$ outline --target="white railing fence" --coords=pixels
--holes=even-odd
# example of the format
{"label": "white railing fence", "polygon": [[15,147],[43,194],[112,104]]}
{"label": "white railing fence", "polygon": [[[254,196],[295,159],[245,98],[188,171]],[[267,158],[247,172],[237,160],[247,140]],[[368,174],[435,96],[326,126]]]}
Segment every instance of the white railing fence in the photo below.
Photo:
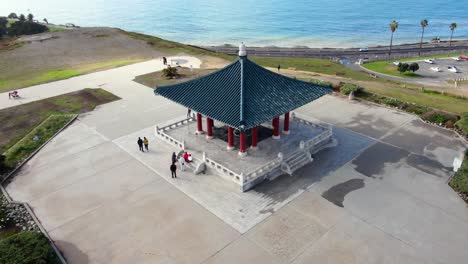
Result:
{"label": "white railing fence", "polygon": [[206,164],[212,168],[213,168],[224,176],[228,177],[231,180],[242,186],[244,181],[244,177],[243,173],[239,174],[229,169],[218,162],[207,156],[207,155],[204,151],[203,154],[203,160]]}

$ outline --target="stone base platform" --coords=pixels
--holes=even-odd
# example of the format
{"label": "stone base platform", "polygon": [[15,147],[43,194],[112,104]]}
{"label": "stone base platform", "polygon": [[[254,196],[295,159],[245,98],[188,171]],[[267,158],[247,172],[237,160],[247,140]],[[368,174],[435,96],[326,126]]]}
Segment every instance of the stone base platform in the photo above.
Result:
{"label": "stone base platform", "polygon": [[[282,174],[290,174],[297,169],[313,161],[312,154],[329,145],[333,142],[332,131],[329,125],[313,123],[293,115],[290,124],[290,134],[281,134],[280,139],[267,138],[259,142],[255,149],[248,149],[246,157],[238,155],[238,149],[227,150],[227,144],[223,139],[215,138],[208,139],[205,134],[196,135],[196,123],[190,119],[183,120],[164,126],[158,126],[159,136],[163,136],[167,142],[187,151],[195,158],[197,162],[205,163],[209,169],[215,170],[217,174],[239,185],[241,191],[247,191],[256,184],[266,179],[272,179]],[[215,122],[215,127],[223,127],[224,124]],[[271,124],[262,124],[268,128]]]}

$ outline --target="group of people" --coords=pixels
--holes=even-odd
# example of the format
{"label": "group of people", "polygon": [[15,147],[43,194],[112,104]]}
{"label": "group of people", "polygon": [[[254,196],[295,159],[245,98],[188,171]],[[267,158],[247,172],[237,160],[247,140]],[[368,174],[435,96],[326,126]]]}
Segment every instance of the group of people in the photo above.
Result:
{"label": "group of people", "polygon": [[9,99],[14,98],[19,98],[19,95],[18,91],[14,90],[16,91],[13,91],[8,93]]}
{"label": "group of people", "polygon": [[177,174],[176,173],[177,169],[177,165],[176,165],[178,162],[181,171],[184,171],[185,169],[185,164],[193,161],[191,154],[185,151],[181,151],[178,155],[174,152],[173,151],[172,158],[172,163],[170,167],[171,173],[171,177],[173,178],[177,178]]}
{"label": "group of people", "polygon": [[[182,151],[177,154],[173,151],[172,158],[172,163],[170,167],[171,175],[172,178],[177,178],[177,165],[176,165],[178,162],[181,171],[185,171],[185,164],[193,161],[192,155],[186,151]],[[140,138],[142,137],[138,137],[137,143],[140,151],[143,152],[149,152],[149,141],[146,137]]]}
{"label": "group of people", "polygon": [[143,152],[145,152],[145,148],[148,153],[149,151],[149,146],[148,148],[149,142],[149,141],[145,136],[142,140],[141,137],[139,137],[137,141],[138,147],[139,145],[139,150]]}

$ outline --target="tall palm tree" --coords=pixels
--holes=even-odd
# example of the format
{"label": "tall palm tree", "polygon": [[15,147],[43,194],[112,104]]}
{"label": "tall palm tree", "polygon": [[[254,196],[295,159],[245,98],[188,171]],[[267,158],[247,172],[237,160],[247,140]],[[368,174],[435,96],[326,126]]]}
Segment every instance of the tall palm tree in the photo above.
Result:
{"label": "tall palm tree", "polygon": [[421,20],[420,24],[422,28],[422,33],[421,37],[419,50],[418,55],[419,57],[421,54],[421,53],[423,38],[426,25],[427,27],[428,25],[428,20],[426,19],[422,19],[424,20]]}
{"label": "tall palm tree", "polygon": [[455,23],[451,23],[449,27],[450,27],[451,33],[449,44],[449,46],[451,46],[452,38],[454,31],[457,27],[457,24]]}
{"label": "tall palm tree", "polygon": [[394,19],[390,25],[391,35],[391,37],[389,51],[388,56],[388,60],[390,60],[391,53],[392,49],[393,39],[393,35],[396,30],[398,27],[398,22],[395,20]]}

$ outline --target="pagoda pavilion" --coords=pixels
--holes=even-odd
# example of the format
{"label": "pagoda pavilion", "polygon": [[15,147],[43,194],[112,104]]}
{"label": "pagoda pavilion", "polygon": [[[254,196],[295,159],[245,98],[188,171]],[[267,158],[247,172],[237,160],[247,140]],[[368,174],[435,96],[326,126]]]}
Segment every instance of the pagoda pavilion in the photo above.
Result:
{"label": "pagoda pavilion", "polygon": [[206,117],[206,138],[213,138],[213,125],[215,120],[227,125],[228,140],[227,145],[228,150],[234,149],[234,129],[239,131],[239,155],[243,156],[247,154],[246,131],[251,132],[251,148],[255,149],[257,145],[258,126],[266,122],[272,122],[273,130],[272,136],[275,140],[280,138],[280,116],[284,115],[283,122],[283,134],[289,135],[290,111],[309,103],[331,92],[330,88],[325,86],[286,77],[266,69],[248,59],[245,45],[241,44],[239,48],[239,55],[238,59],[224,68],[202,77],[182,83],[160,87],[154,90],[156,95],[160,95],[172,101],[182,105],[196,112],[197,134],[204,134],[202,117]]}

